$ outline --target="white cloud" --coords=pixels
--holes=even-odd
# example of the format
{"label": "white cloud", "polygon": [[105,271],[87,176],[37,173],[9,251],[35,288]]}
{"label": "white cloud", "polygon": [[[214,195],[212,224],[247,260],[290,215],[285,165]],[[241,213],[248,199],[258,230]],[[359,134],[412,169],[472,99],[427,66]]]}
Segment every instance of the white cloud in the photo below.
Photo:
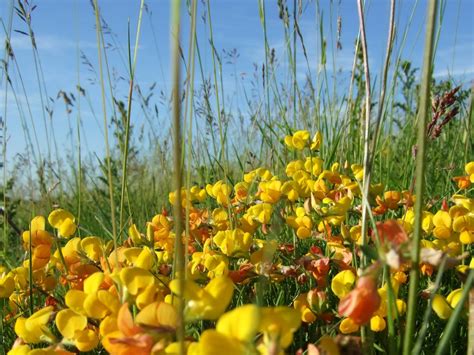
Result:
{"label": "white cloud", "polygon": [[[80,49],[85,49],[96,48],[96,43],[94,42],[79,40],[79,41],[63,38],[53,35],[39,35],[35,37],[37,48],[41,51],[54,51],[70,49],[76,49],[78,45]],[[11,44],[13,51],[22,50],[31,50],[31,40],[28,36],[20,34],[14,34],[11,38]],[[5,40],[5,36],[1,34],[0,39],[0,43],[3,43]]]}

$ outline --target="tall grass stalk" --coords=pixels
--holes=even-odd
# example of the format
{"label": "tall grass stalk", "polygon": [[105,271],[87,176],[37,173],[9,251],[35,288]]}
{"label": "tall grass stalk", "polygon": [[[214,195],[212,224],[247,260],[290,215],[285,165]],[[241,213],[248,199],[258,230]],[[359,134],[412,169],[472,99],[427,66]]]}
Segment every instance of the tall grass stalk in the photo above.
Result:
{"label": "tall grass stalk", "polygon": [[133,60],[130,57],[130,41],[129,44],[129,67],[130,79],[128,96],[127,107],[127,114],[125,132],[125,139],[123,151],[122,168],[121,194],[120,207],[120,219],[119,226],[122,231],[124,224],[124,215],[125,193],[127,182],[127,174],[130,132],[130,127],[132,104],[133,91],[138,49],[144,5],[144,0],[141,0],[138,20],[136,32]]}
{"label": "tall grass stalk", "polygon": [[409,291],[407,307],[407,313],[405,334],[403,348],[403,354],[407,355],[411,353],[415,328],[415,317],[417,313],[418,300],[417,296],[419,281],[419,271],[420,243],[422,232],[423,192],[425,188],[426,150],[426,129],[431,109],[431,97],[432,61],[434,50],[433,42],[435,30],[435,24],[438,4],[438,0],[432,0],[428,3],[427,10],[427,17],[425,43],[422,78],[420,94],[420,103],[418,121],[416,166],[415,177],[415,191],[416,199],[414,209],[415,215],[415,219],[413,228],[414,232],[412,242],[411,264]]}
{"label": "tall grass stalk", "polygon": [[[361,43],[363,55],[363,60],[365,76],[365,116],[364,139],[364,156],[363,167],[364,171],[363,182],[363,194],[368,197],[369,193],[371,172],[370,169],[370,150],[369,152],[370,136],[371,110],[371,88],[370,75],[365,26],[364,15],[362,0],[358,0],[358,8],[359,20],[361,39]],[[368,211],[371,207],[366,198],[362,202],[362,228],[361,232],[362,236],[362,245],[367,246],[368,216]],[[372,347],[368,338],[368,329],[365,327],[361,327],[361,338],[363,348],[370,352],[373,351]],[[361,264],[362,268],[367,267],[367,258],[364,254],[362,257]]]}
{"label": "tall grass stalk", "polygon": [[395,29],[394,22],[396,0],[391,0],[390,9],[390,15],[388,35],[386,53],[384,64],[380,91],[378,107],[377,114],[375,122],[375,129],[371,147],[371,152],[373,152],[370,162],[370,170],[374,160],[376,148],[379,136],[381,123],[383,120],[384,106],[386,93],[388,72],[390,64],[391,54],[394,42],[394,34]]}
{"label": "tall grass stalk", "polygon": [[[189,38],[190,40],[188,50],[188,67],[186,81],[187,85],[186,94],[186,104],[184,116],[187,121],[188,129],[186,143],[187,141],[186,164],[186,183],[185,183],[187,191],[189,191],[191,186],[192,153],[193,147],[192,140],[193,142],[193,125],[194,103],[194,87],[195,65],[196,39],[196,24],[197,4],[197,0],[193,0],[191,6],[191,25]],[[185,260],[188,260],[188,246],[190,233],[189,226],[189,218],[191,206],[191,202],[190,198],[186,198],[185,226],[186,230],[185,253]],[[180,198],[180,194],[177,194],[176,198]]]}
{"label": "tall grass stalk", "polygon": [[[223,162],[224,181],[227,181],[228,177],[228,164],[226,152],[226,144],[224,136],[223,127],[223,119],[221,110],[221,106],[219,94],[219,88],[217,75],[216,50],[214,42],[211,12],[210,1],[207,1],[208,18],[210,41],[212,57],[213,69],[214,87],[216,99],[216,106],[218,121],[218,125],[220,142],[221,148],[219,154],[219,161]],[[220,89],[223,89],[222,84]]]}
{"label": "tall grass stalk", "polygon": [[[9,4],[9,11],[8,22],[5,30],[6,34],[5,43],[5,49],[3,61],[4,69],[6,69],[1,71],[0,82],[1,84],[5,79],[4,96],[3,120],[1,128],[2,142],[2,172],[3,180],[2,184],[3,200],[3,205],[4,213],[3,218],[2,255],[3,259],[6,259],[6,252],[8,249],[8,227],[9,209],[7,205],[7,164],[6,160],[7,142],[7,114],[8,92],[8,80],[7,76],[8,74],[7,70],[10,57],[8,49],[10,45],[9,41],[12,29],[14,8],[13,4],[13,0],[11,0]],[[2,335],[3,333],[3,321],[2,322]],[[3,320],[3,314],[2,315],[1,314]]]}
{"label": "tall grass stalk", "polygon": [[446,264],[447,256],[444,256],[438,269],[435,281],[434,286],[431,291],[431,295],[424,313],[422,325],[413,348],[413,353],[417,354],[421,353],[422,347],[426,333],[428,329],[430,316],[432,312],[432,306],[433,300],[439,288],[440,287]]}
{"label": "tall grass stalk", "polygon": [[182,233],[183,229],[182,222],[182,209],[180,196],[182,185],[182,169],[181,158],[182,154],[181,149],[181,117],[180,84],[180,20],[181,0],[173,0],[171,10],[171,37],[172,89],[172,106],[173,128],[174,188],[176,195],[174,203],[175,241],[174,262],[174,274],[178,279],[178,292],[180,296],[177,299],[178,325],[177,332],[180,354],[185,354],[184,338],[185,334],[184,305],[183,293],[185,282],[185,277],[184,273],[185,267],[184,253],[182,239]]}
{"label": "tall grass stalk", "polygon": [[[77,134],[76,132],[77,142],[77,170],[78,168],[76,184],[77,192],[77,209],[76,213],[77,219],[77,224],[80,225],[81,217],[82,194],[83,176],[82,167],[81,138],[81,134],[80,130],[81,126],[81,94],[80,90],[81,86],[80,65],[80,54],[79,43],[80,37],[79,35],[80,31],[79,18],[80,10],[78,4],[79,3],[75,3],[75,13],[77,14],[75,18],[75,28],[77,37],[76,42],[76,61],[77,83],[76,87],[77,97],[77,103],[76,126]],[[80,236],[81,231],[79,228],[78,232]]]}
{"label": "tall grass stalk", "polygon": [[[102,58],[102,51],[104,44],[102,34],[102,27],[101,27],[98,1],[94,0],[94,6],[96,25],[96,36],[98,51],[99,70],[101,94],[101,99],[103,114],[104,136],[105,146],[106,152],[107,172],[109,195],[109,200],[111,215],[112,232],[113,238],[114,248],[116,251],[118,247],[117,238],[116,222],[115,211],[115,204],[113,192],[113,186],[110,149],[108,138],[108,131],[107,114],[105,86],[104,82]],[[118,266],[118,253],[115,253],[116,263]]]}

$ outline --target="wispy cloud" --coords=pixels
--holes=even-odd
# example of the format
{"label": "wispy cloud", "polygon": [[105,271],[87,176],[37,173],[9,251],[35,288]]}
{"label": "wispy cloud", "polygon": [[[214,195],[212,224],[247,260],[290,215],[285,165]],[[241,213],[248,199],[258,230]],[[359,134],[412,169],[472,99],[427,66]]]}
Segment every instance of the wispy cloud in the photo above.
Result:
{"label": "wispy cloud", "polygon": [[[454,77],[461,77],[470,76],[474,74],[474,64],[473,64],[466,66],[462,67],[458,67],[452,70],[448,68],[439,70],[434,73],[434,77],[438,78],[449,77],[447,76]],[[473,80],[474,80],[474,78],[468,78]]]}
{"label": "wispy cloud", "polygon": [[[95,42],[80,40],[78,41],[60,37],[53,35],[39,35],[35,36],[36,46],[42,51],[58,51],[72,49],[76,49],[78,45],[79,49],[87,49],[96,48],[97,44]],[[20,34],[16,34],[11,37],[11,44],[13,51],[24,50],[31,50],[31,41],[30,37],[25,35]],[[5,35],[1,34],[0,37],[0,41],[2,44],[5,40]]]}

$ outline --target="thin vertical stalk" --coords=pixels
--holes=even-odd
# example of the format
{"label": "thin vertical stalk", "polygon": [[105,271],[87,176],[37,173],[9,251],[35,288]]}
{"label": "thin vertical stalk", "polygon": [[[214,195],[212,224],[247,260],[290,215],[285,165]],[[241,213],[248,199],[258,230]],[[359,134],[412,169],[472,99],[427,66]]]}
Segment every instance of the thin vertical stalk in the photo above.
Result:
{"label": "thin vertical stalk", "polygon": [[438,269],[433,289],[431,291],[431,295],[428,301],[427,307],[426,307],[421,328],[416,341],[414,345],[412,353],[416,354],[420,354],[422,350],[422,347],[426,333],[428,329],[429,323],[432,307],[433,300],[441,284],[442,278],[446,265],[447,256],[444,256]]}
{"label": "thin vertical stalk", "polygon": [[[3,162],[2,170],[3,180],[2,184],[4,216],[3,217],[3,233],[2,256],[5,258],[9,243],[8,238],[8,223],[6,222],[9,218],[9,208],[7,205],[7,163],[6,159],[7,143],[7,123],[8,83],[8,65],[10,57],[9,55],[9,51],[5,49],[4,56],[4,70],[1,71],[0,82],[1,83],[5,77],[4,98],[3,123],[1,128],[2,140],[2,164]],[[10,39],[12,27],[14,9],[13,0],[11,0],[9,4],[9,12],[8,23],[6,29],[6,40],[10,44]],[[3,333],[3,325],[2,327],[2,335]]]}
{"label": "thin vertical stalk", "polygon": [[211,14],[210,1],[207,1],[207,6],[209,23],[210,39],[213,65],[214,85],[216,97],[216,105],[218,121],[218,125],[219,133],[221,148],[219,156],[219,160],[223,161],[224,171],[224,181],[227,181],[228,165],[226,159],[226,149],[223,132],[223,126],[220,103],[218,83],[217,80],[216,57],[215,48],[213,38],[213,30],[212,25]]}
{"label": "thin vertical stalk", "polygon": [[180,355],[185,353],[184,341],[185,331],[183,290],[184,290],[184,256],[182,240],[182,233],[183,229],[182,222],[182,210],[180,194],[182,186],[181,144],[181,122],[180,91],[180,10],[181,0],[175,0],[172,2],[171,15],[172,20],[171,25],[171,52],[172,74],[172,106],[173,128],[174,173],[174,190],[176,193],[176,197],[174,205],[175,241],[174,262],[175,266],[174,274],[178,276],[178,284],[179,288],[178,293],[180,295],[177,299],[178,319],[177,337],[179,344]]}
{"label": "thin vertical stalk", "polygon": [[293,3],[293,27],[294,25],[293,32],[293,67],[292,65],[293,73],[293,115],[294,129],[296,129],[297,116],[296,111],[296,106],[297,88],[297,84],[296,61],[296,44],[297,28],[296,30],[297,22],[297,4],[296,0],[294,0]]}
{"label": "thin vertical stalk", "polygon": [[265,5],[264,1],[260,0],[259,3],[260,20],[263,28],[264,39],[265,53],[265,64],[266,68],[264,81],[265,87],[265,101],[266,117],[270,122],[270,110],[269,87],[269,63],[268,59],[269,49],[267,33],[266,16]]}
{"label": "thin vertical stalk", "polygon": [[373,152],[370,162],[370,168],[374,161],[376,145],[377,144],[380,127],[384,110],[384,105],[386,93],[388,70],[390,63],[391,54],[393,46],[394,26],[395,6],[396,0],[391,0],[390,11],[390,15],[388,35],[386,53],[384,65],[383,70],[381,86],[379,100],[379,104],[375,123],[376,125],[371,147],[371,152]]}
{"label": "thin vertical stalk", "polygon": [[415,327],[415,317],[418,311],[417,308],[418,301],[417,297],[419,278],[420,243],[422,232],[422,227],[423,194],[425,186],[425,168],[426,146],[426,128],[430,111],[430,91],[432,72],[433,43],[438,0],[431,0],[427,7],[427,18],[423,70],[420,95],[420,104],[418,122],[416,169],[416,176],[415,189],[416,199],[414,208],[415,210],[414,233],[412,241],[411,266],[405,335],[403,349],[403,354],[407,355],[411,353]]}
{"label": "thin vertical stalk", "polygon": [[123,154],[122,165],[121,197],[120,204],[120,218],[119,231],[123,231],[123,221],[125,196],[125,192],[127,184],[127,176],[128,158],[129,148],[130,130],[130,126],[132,103],[133,90],[137,57],[141,26],[143,10],[144,6],[144,0],[141,0],[138,20],[136,34],[134,52],[133,58],[133,62],[132,62],[129,54],[129,64],[130,80],[128,97],[127,108],[127,116],[125,136],[125,142]]}
{"label": "thin vertical stalk", "polygon": [[[365,107],[364,148],[364,166],[363,189],[364,196],[369,196],[369,191],[371,174],[370,167],[370,149],[369,145],[370,137],[371,99],[371,87],[368,55],[363,7],[362,0],[358,0],[358,9],[360,29],[361,39],[361,46],[363,54],[363,60],[365,76],[365,96],[366,94]],[[368,210],[371,208],[366,198],[362,202],[362,245],[367,245],[368,217]],[[366,327],[361,327],[361,338],[363,348],[369,351],[372,351],[368,338],[367,329]],[[365,255],[362,256],[361,265],[363,269],[367,266],[367,259]]]}
{"label": "thin vertical stalk", "polygon": [[[76,88],[77,90],[77,114],[76,118],[77,140],[77,158],[78,160],[77,165],[78,171],[76,185],[77,183],[77,209],[76,213],[77,217],[77,224],[80,225],[81,217],[82,191],[82,167],[81,144],[81,135],[80,131],[81,125],[81,94],[80,90],[81,86],[80,75],[80,51],[79,47],[80,33],[80,27],[78,18],[80,15],[80,10],[77,2],[75,2],[75,14],[76,12],[75,21],[75,27],[77,38],[76,46],[77,84]],[[80,228],[78,231],[80,237],[81,232]]]}
{"label": "thin vertical stalk", "polygon": [[[362,5],[362,0],[358,0],[358,5],[361,39],[361,44],[363,55],[363,60],[365,75],[365,88],[366,92],[365,109],[365,118],[364,141],[364,163],[363,192],[365,196],[368,196],[370,183],[370,164],[369,160],[370,156],[370,150],[369,146],[370,136],[371,100],[371,96],[370,75],[368,58],[366,37],[364,17]],[[363,200],[362,217],[362,238],[364,246],[367,242],[367,222],[368,215],[367,211],[370,207],[367,200]],[[364,256],[362,264],[364,268],[366,264],[365,257]]]}
{"label": "thin vertical stalk", "polygon": [[[197,0],[193,0],[192,3],[191,16],[190,41],[188,51],[188,58],[189,68],[187,72],[186,106],[184,115],[188,120],[187,147],[186,145],[187,150],[186,165],[187,169],[186,174],[186,188],[189,193],[191,182],[191,175],[192,147],[193,149],[192,140],[193,125],[194,93],[195,59],[196,45],[196,24]],[[185,260],[188,260],[188,246],[190,233],[189,226],[189,219],[191,204],[190,198],[187,196],[186,203],[186,212],[185,216],[186,222],[185,226],[186,230],[185,252]],[[177,199],[181,194],[177,194]]]}
{"label": "thin vertical stalk", "polygon": [[[103,73],[102,54],[102,48],[103,44],[101,35],[102,29],[100,21],[98,1],[94,0],[94,5],[96,25],[96,32],[98,51],[99,70],[101,91],[101,100],[103,112],[104,136],[106,152],[107,169],[109,193],[109,200],[111,213],[112,233],[113,237],[114,249],[117,250],[117,236],[115,212],[115,205],[113,193],[113,187],[112,174],[110,150],[108,138],[108,132],[107,115],[105,97],[106,97]],[[116,265],[119,265],[118,260],[118,253],[115,253],[116,261]]]}

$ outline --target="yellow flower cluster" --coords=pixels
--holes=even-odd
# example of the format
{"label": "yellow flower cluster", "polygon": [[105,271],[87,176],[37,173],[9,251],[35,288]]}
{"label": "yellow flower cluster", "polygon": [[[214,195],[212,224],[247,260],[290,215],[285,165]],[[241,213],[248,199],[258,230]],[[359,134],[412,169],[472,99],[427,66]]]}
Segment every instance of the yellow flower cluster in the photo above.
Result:
{"label": "yellow flower cluster", "polygon": [[[367,245],[362,247],[361,200],[360,184],[363,178],[363,167],[356,164],[328,164],[318,154],[323,140],[319,131],[311,141],[309,131],[298,131],[284,138],[284,143],[302,157],[287,164],[284,178],[262,167],[246,173],[234,184],[224,180],[169,193],[169,203],[175,203],[179,197],[182,208],[188,212],[186,233],[177,237],[174,232],[175,219],[166,212],[155,215],[140,232],[139,226],[130,223],[124,242],[115,249],[112,242],[98,236],[78,236],[75,216],[63,209],[55,209],[46,219],[41,216],[34,217],[21,237],[26,256],[22,265],[15,268],[0,267],[0,297],[5,303],[6,316],[18,338],[8,354],[20,354],[85,352],[104,349],[113,354],[173,354],[178,352],[177,329],[181,321],[188,323],[185,344],[187,354],[209,354],[224,351],[234,354],[283,353],[291,347],[296,332],[308,332],[308,327],[301,328],[301,323],[325,325],[324,329],[338,329],[341,334],[355,333],[366,323],[375,332],[385,332],[389,312],[394,317],[403,317],[407,306],[403,298],[410,262],[408,258],[415,217],[413,206],[416,197],[407,191],[387,190],[380,184],[372,184],[368,198],[374,220],[367,237]],[[419,266],[423,276],[429,280],[444,257],[463,276],[474,264],[471,253],[474,240],[474,199],[467,194],[473,179],[474,161],[465,166],[467,176],[453,178],[460,190],[438,205],[426,206],[422,216],[422,259]],[[447,320],[460,300],[462,287],[444,295],[426,291],[439,318]],[[183,243],[187,258],[184,274],[179,276],[174,268],[175,243]],[[338,346],[329,336],[324,336],[318,346],[339,351]],[[358,270],[363,253],[373,260],[367,270]],[[184,300],[184,320],[179,319],[178,299]],[[184,275],[184,285],[178,279]]]}

